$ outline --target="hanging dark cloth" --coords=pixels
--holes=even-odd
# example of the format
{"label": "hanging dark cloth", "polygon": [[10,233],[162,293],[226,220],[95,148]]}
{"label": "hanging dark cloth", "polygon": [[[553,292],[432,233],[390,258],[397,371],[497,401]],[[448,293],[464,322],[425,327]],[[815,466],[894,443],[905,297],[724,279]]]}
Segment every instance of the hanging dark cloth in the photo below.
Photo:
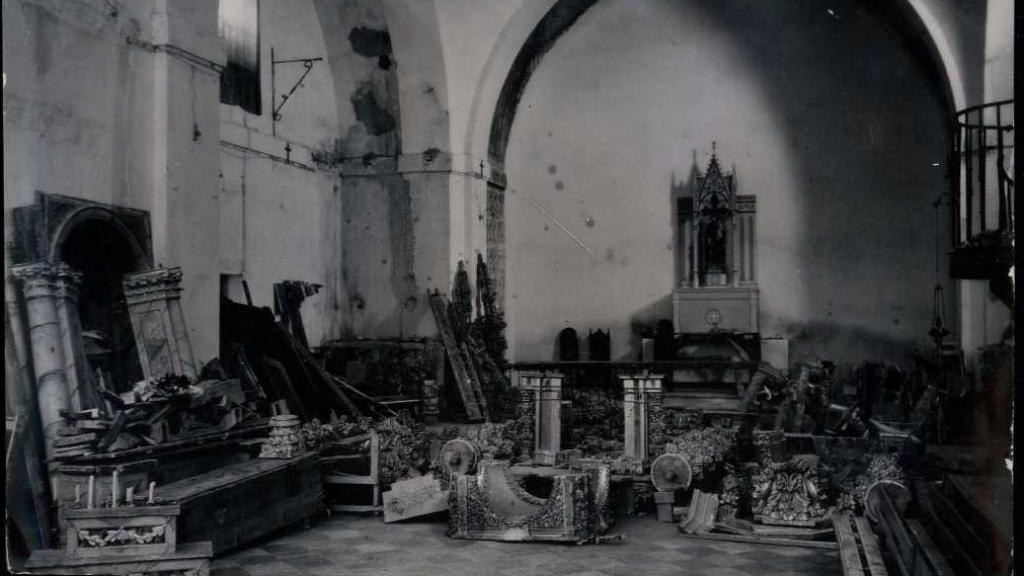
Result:
{"label": "hanging dark cloth", "polygon": [[226,54],[226,62],[225,69],[221,76],[221,103],[240,106],[243,110],[255,114],[261,114],[259,19],[259,0],[220,0],[219,27]]}

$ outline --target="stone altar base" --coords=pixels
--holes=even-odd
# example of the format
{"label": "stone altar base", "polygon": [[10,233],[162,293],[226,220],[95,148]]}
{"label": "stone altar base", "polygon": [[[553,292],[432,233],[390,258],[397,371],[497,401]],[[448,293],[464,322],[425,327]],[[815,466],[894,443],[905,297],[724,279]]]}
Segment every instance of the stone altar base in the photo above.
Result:
{"label": "stone altar base", "polygon": [[610,475],[607,467],[596,468],[579,473],[554,476],[551,494],[546,500],[527,493],[516,481],[507,462],[483,461],[477,476],[461,475],[455,477],[449,497],[449,537],[461,539],[516,541],[545,541],[580,542],[596,538],[605,532],[611,523],[607,509]]}

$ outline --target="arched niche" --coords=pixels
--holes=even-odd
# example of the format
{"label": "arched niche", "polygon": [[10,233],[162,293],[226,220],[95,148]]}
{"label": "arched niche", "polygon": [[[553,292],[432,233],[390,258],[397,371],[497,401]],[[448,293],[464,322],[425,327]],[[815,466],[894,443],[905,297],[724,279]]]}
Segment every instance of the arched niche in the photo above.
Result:
{"label": "arched niche", "polygon": [[13,215],[16,240],[14,254],[15,264],[42,261],[63,262],[82,274],[78,300],[79,313],[83,334],[83,347],[88,359],[90,372],[98,368],[102,370],[107,387],[118,391],[126,389],[143,377],[122,285],[124,276],[152,269],[152,262],[148,212],[106,205],[68,197],[40,193],[35,205],[15,209]]}

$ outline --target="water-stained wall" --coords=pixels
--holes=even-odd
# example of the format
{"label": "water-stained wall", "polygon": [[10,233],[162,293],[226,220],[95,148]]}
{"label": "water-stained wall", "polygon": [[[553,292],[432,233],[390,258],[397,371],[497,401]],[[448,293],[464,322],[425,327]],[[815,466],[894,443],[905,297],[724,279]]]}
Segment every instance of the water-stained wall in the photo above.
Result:
{"label": "water-stained wall", "polygon": [[[520,359],[550,359],[559,328],[611,328],[614,357],[631,357],[633,326],[671,317],[671,291],[675,282],[672,182],[684,179],[695,163],[705,169],[713,140],[726,167],[736,166],[739,193],[757,195],[758,270],[762,333],[788,336],[794,360],[820,357],[853,362],[866,358],[899,359],[915,345],[928,342],[937,249],[948,245],[948,213],[942,212],[937,231],[932,201],[946,189],[946,91],[937,73],[885,15],[861,2],[695,2],[603,0],[587,11],[547,54],[528,83],[513,124],[507,158],[508,307],[513,330],[513,355]],[[946,278],[945,258],[940,254],[938,278]]]}

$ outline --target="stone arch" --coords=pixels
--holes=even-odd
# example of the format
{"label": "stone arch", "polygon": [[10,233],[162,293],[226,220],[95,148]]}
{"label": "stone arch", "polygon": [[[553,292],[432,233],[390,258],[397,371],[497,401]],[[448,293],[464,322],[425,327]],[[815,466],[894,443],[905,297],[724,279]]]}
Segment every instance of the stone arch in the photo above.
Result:
{"label": "stone arch", "polygon": [[119,216],[110,209],[102,206],[86,206],[77,209],[70,213],[55,227],[48,251],[48,259],[52,261],[59,260],[61,252],[68,237],[81,225],[91,221],[102,222],[121,235],[129,247],[134,258],[134,266],[136,271],[142,271],[152,268],[151,258],[148,250],[143,247],[145,241],[139,239],[122,220]]}
{"label": "stone arch", "polygon": [[[496,51],[516,50],[516,55],[505,77],[490,117],[490,124],[487,142],[487,154],[492,167],[490,183],[502,189],[507,186],[504,170],[505,155],[518,104],[533,72],[554,44],[597,0],[556,0],[536,24],[524,42],[518,46],[497,46]],[[923,0],[903,0],[899,2],[879,4],[892,12],[898,27],[905,28],[902,32],[911,42],[914,48],[924,50],[942,78],[944,96],[949,104],[950,114],[966,105],[965,87],[955,53],[938,20]]]}

